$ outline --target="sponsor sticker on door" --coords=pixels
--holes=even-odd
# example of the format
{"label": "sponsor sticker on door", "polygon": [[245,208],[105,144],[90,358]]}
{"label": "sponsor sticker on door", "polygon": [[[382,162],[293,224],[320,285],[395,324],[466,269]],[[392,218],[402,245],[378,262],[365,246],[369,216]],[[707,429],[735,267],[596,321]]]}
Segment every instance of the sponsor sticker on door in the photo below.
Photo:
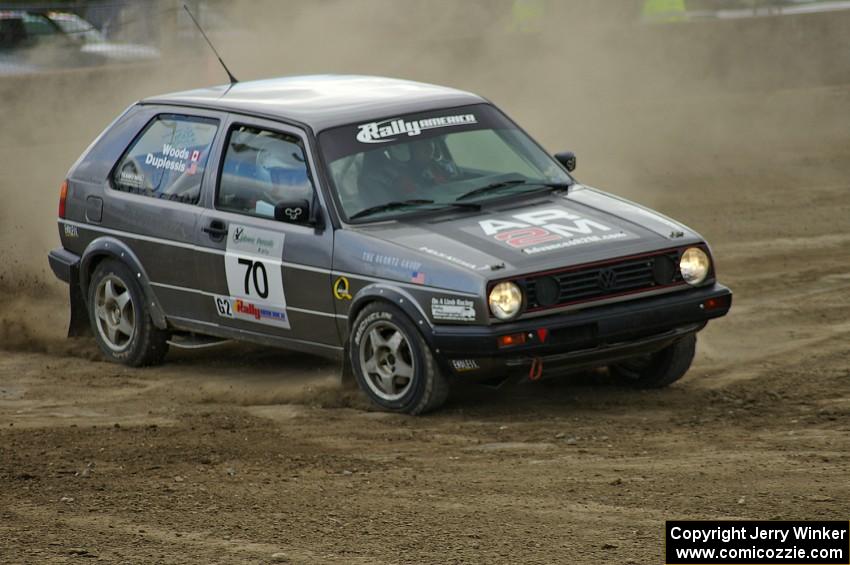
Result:
{"label": "sponsor sticker on door", "polygon": [[234,298],[227,296],[215,296],[214,299],[218,315],[222,317],[247,321],[289,329],[289,321],[285,310],[254,303],[250,301],[238,298]]}
{"label": "sponsor sticker on door", "polygon": [[[220,316],[244,320],[289,329],[290,325],[286,310],[286,302],[282,278],[282,262],[285,234],[231,223],[224,258],[229,297],[216,297],[217,310]],[[219,305],[219,298],[229,298],[229,306],[224,314]]]}

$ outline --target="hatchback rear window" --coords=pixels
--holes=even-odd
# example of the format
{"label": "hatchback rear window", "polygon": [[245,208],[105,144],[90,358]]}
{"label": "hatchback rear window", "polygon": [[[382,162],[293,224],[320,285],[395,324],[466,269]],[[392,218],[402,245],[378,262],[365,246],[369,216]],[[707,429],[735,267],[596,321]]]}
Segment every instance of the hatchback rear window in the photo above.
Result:
{"label": "hatchback rear window", "polygon": [[211,145],[218,128],[218,121],[211,119],[173,115],[160,115],[154,119],[136,139],[119,162],[112,175],[112,185],[114,189],[135,194],[191,204],[199,202],[201,185]]}

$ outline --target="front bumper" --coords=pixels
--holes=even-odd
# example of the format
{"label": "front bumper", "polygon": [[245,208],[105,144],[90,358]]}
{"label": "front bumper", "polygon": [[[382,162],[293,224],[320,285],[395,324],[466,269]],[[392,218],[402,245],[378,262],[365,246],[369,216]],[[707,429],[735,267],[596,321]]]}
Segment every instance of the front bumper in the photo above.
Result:
{"label": "front bumper", "polygon": [[[662,349],[684,336],[701,330],[710,319],[725,316],[731,305],[732,291],[719,284],[692,289],[660,296],[623,302],[533,319],[489,326],[438,326],[434,328],[431,343],[444,369],[459,376],[476,380],[485,380],[533,374],[541,368],[547,374],[568,372],[604,365]],[[505,347],[499,347],[499,336],[523,334],[526,343]]]}

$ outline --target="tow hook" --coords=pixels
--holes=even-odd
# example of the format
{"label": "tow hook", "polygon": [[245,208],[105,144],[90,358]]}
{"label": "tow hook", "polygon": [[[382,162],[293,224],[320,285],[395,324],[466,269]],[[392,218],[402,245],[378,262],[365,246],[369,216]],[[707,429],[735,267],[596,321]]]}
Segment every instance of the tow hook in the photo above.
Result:
{"label": "tow hook", "polygon": [[543,370],[543,360],[539,357],[534,357],[530,368],[528,377],[530,381],[535,381],[539,380],[542,376]]}

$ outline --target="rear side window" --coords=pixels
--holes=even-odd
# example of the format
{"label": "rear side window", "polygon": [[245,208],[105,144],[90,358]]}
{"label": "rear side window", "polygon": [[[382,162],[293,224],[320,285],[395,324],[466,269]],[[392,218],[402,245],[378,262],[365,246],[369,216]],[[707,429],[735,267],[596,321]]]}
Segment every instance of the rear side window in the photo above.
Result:
{"label": "rear side window", "polygon": [[312,200],[313,187],[308,170],[301,140],[291,135],[245,126],[237,126],[230,133],[223,162],[216,205],[218,209],[262,217],[273,218],[276,205],[284,201],[301,200]]}
{"label": "rear side window", "polygon": [[112,185],[114,189],[135,194],[185,203],[195,204],[199,201],[201,184],[209,155],[210,148],[218,128],[218,121],[211,119],[173,115],[161,115],[153,119],[143,132],[136,139],[118,163],[112,175]]}

